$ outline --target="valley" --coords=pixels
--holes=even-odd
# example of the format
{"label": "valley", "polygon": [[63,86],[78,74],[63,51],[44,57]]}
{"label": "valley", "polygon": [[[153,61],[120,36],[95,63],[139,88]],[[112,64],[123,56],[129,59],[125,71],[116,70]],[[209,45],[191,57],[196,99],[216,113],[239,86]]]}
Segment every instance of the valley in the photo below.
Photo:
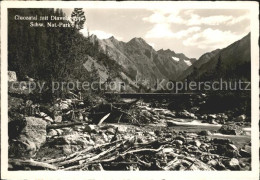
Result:
{"label": "valley", "polygon": [[[243,89],[234,88],[218,89],[220,85],[207,87],[204,83],[215,84],[221,80],[232,83],[242,82],[250,85],[251,79],[251,58],[250,33],[225,47],[206,52],[196,59],[170,49],[155,50],[143,37],[133,37],[127,42],[121,41],[113,36],[106,38],[99,38],[94,34],[83,35],[80,30],[84,28],[85,18],[82,8],[75,8],[72,14],[75,19],[78,15],[82,21],[69,21],[63,18],[60,23],[67,28],[55,28],[56,20],[50,20],[50,25],[54,28],[30,28],[27,21],[16,21],[12,17],[8,22],[8,144],[8,170],[12,171],[23,170],[58,170],[62,171],[77,170],[89,171],[120,170],[136,171],[143,170],[188,171],[194,170],[209,171],[251,171],[251,88]],[[66,17],[62,9],[11,9],[8,16],[13,17],[17,14],[26,17],[35,13],[39,16],[51,15],[55,17]],[[192,84],[202,84],[200,88],[194,90]],[[169,88],[169,84],[175,87]]]}

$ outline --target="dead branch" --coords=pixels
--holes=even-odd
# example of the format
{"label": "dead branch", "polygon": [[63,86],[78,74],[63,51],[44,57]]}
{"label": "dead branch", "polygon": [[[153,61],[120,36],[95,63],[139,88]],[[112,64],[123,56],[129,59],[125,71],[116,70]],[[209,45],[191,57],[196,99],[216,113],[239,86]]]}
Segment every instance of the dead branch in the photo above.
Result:
{"label": "dead branch", "polygon": [[13,159],[9,159],[8,163],[9,163],[16,166],[28,166],[38,168],[45,169],[56,170],[59,168],[55,166],[47,163],[34,161],[35,160],[25,160]]}
{"label": "dead branch", "polygon": [[[59,165],[62,165],[60,166],[71,164],[76,162],[82,160],[86,159],[88,159],[85,161],[88,162],[90,162],[98,159],[108,153],[113,151],[117,148],[124,144],[127,141],[123,141],[125,142],[120,143],[113,147],[112,147],[109,149],[105,151],[104,151],[97,155],[92,157],[90,159],[88,155],[87,155],[80,157],[76,158],[66,161],[59,163]],[[63,170],[71,170],[76,168],[79,166],[72,166],[72,167],[66,168]],[[78,165],[80,166],[82,165]]]}
{"label": "dead branch", "polygon": [[69,155],[70,156],[66,156],[54,159],[46,160],[45,163],[55,163],[67,160],[84,153],[88,152],[104,147],[112,145],[119,142],[122,142],[122,140],[117,140],[119,141],[110,142],[112,143],[107,143],[96,146],[86,149],[85,149],[81,151],[79,151]]}
{"label": "dead branch", "polygon": [[119,117],[118,122],[119,123],[123,114],[122,112]]}
{"label": "dead branch", "polygon": [[180,164],[180,159],[179,161],[178,157],[175,157],[172,161],[168,162],[166,166],[162,169],[167,170],[175,169],[176,166]]}
{"label": "dead branch", "polygon": [[110,113],[109,113],[106,115],[99,121],[98,126],[100,125],[109,117]]}
{"label": "dead branch", "polygon": [[161,146],[157,149],[149,149],[147,148],[143,149],[139,149],[133,150],[126,152],[122,153],[121,156],[125,156],[126,154],[130,154],[142,152],[147,152],[145,151],[150,152],[160,152],[158,151],[162,150],[163,146],[164,145]]}

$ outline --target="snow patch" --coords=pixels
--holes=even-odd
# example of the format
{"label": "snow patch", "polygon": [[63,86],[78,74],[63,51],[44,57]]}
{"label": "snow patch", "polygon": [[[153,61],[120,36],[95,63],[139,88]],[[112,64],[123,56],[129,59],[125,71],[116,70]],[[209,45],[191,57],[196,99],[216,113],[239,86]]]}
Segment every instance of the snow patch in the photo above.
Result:
{"label": "snow patch", "polygon": [[172,57],[172,59],[178,62],[180,59],[177,57]]}
{"label": "snow patch", "polygon": [[185,63],[189,66],[191,66],[193,64],[189,61],[191,60],[184,60]]}

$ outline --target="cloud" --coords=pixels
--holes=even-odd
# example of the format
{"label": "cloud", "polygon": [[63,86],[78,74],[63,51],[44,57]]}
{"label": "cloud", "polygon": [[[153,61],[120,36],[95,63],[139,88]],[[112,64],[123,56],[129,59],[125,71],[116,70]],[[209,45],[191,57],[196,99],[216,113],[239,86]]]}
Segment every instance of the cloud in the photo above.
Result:
{"label": "cloud", "polygon": [[161,23],[159,24],[166,23],[182,23],[183,19],[178,15],[180,11],[176,9],[169,9],[165,8],[167,9],[153,9],[153,14],[147,17],[144,17],[143,20],[151,23]]}
{"label": "cloud", "polygon": [[212,26],[223,25],[233,25],[242,22],[243,20],[250,19],[250,17],[248,13],[245,14],[237,17],[232,15],[214,15],[203,17],[197,14],[196,14],[194,10],[191,10],[181,11],[177,9],[172,9],[170,12],[170,9],[163,10],[155,9],[149,9],[153,11],[153,14],[147,17],[144,17],[143,20],[151,23],[155,23],[162,24],[162,23],[167,24],[173,23],[191,26],[198,25],[208,25]]}
{"label": "cloud", "polygon": [[146,33],[145,37],[148,38],[155,38],[170,37],[174,34],[173,33],[170,29],[170,25],[165,23],[161,23],[163,24],[155,24],[153,28],[149,31]]}
{"label": "cloud", "polygon": [[171,28],[170,24],[164,23],[160,24],[155,24],[153,28],[149,31],[146,33],[145,37],[148,38],[175,38],[179,39],[185,37],[190,34],[196,32],[200,31],[201,28],[196,26],[195,27],[191,27],[185,30],[182,30],[177,32],[173,32],[171,29]]}
{"label": "cloud", "polygon": [[218,29],[214,29],[208,28],[200,32],[195,34],[191,37],[183,41],[183,44],[186,46],[195,46],[201,49],[210,49],[223,48],[228,45],[236,41],[242,37],[242,34],[238,35],[233,33],[230,31],[222,31]]}
{"label": "cloud", "polygon": [[190,19],[187,20],[186,24],[190,26],[197,25],[202,25],[202,24],[214,26],[227,23],[228,22],[232,20],[233,18],[233,16],[228,16],[220,15],[205,17],[200,17],[200,16],[196,14],[192,14]]}
{"label": "cloud", "polygon": [[166,22],[166,18],[164,14],[159,13],[156,13],[152,14],[152,15],[148,17],[144,17],[143,20],[151,23],[165,23]]}
{"label": "cloud", "polygon": [[194,33],[200,31],[201,28],[197,26],[193,26],[195,27],[191,27],[185,30],[177,31],[179,32],[174,33],[174,36],[179,39],[187,36],[192,33]]}
{"label": "cloud", "polygon": [[[115,36],[111,33],[110,33],[100,30],[93,30],[92,32],[91,30],[89,34],[91,35],[94,34],[100,39],[107,39],[111,37],[111,36]],[[83,35],[87,37],[88,35],[88,30],[85,28],[79,31],[83,34]],[[117,35],[116,39],[121,40],[122,40],[122,37],[118,37]]]}
{"label": "cloud", "polygon": [[236,24],[248,19],[250,19],[250,18],[249,14],[245,14],[241,16],[236,17],[229,15],[217,15],[205,17],[202,17],[196,14],[192,13],[190,15],[191,18],[185,21],[185,19],[183,22],[188,25],[190,26],[197,25],[208,25],[213,26],[224,25],[228,25],[228,26]]}
{"label": "cloud", "polygon": [[248,12],[247,14],[246,14],[242,16],[236,17],[238,18],[234,18],[226,24],[230,25],[233,25],[241,22],[245,20],[249,20],[250,18],[250,16]]}
{"label": "cloud", "polygon": [[155,13],[166,15],[167,14],[179,14],[179,13],[181,9],[177,9],[170,6],[169,7],[159,8],[149,8],[151,7],[146,8],[146,9]]}
{"label": "cloud", "polygon": [[[228,13],[220,14],[223,12],[219,10],[219,14],[213,13],[209,11],[185,10],[176,10],[176,12],[173,8],[171,12],[169,9],[164,10],[152,9],[153,13],[152,14],[142,19],[143,21],[151,23],[153,26],[149,29],[145,35],[145,38],[172,38],[179,39],[187,49],[189,47],[207,51],[219,48],[223,48],[239,39],[251,30],[249,25],[243,26],[244,21],[250,19],[249,13],[244,11],[240,13],[237,12],[233,13]],[[236,29],[239,25],[243,29]],[[173,28],[180,29],[176,32]]]}

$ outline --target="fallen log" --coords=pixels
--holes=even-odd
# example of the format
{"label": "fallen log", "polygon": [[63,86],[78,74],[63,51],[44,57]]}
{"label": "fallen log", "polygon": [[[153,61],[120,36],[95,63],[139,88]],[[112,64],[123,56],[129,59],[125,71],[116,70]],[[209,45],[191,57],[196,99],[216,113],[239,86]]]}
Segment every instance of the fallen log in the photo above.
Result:
{"label": "fallen log", "polygon": [[85,156],[77,158],[72,161],[73,160],[62,162],[64,163],[60,163],[60,165],[65,165],[70,164],[76,162],[80,160],[84,160],[85,159],[87,160],[79,165],[77,165],[65,168],[62,170],[73,170],[81,168],[85,166],[87,165],[85,164],[91,163],[91,162],[96,160],[113,151],[125,143],[127,141],[125,141],[121,143],[116,145],[117,146],[111,147],[111,148],[107,150],[102,152],[99,154],[88,159],[85,158],[87,157]]}
{"label": "fallen log", "polygon": [[109,113],[106,115],[99,121],[98,126],[100,125],[109,117],[110,113]]}
{"label": "fallen log", "polygon": [[120,115],[117,123],[119,123],[123,114],[122,112],[121,115]]}
{"label": "fallen log", "polygon": [[150,168],[152,165],[152,163],[148,163],[142,160],[137,156],[135,156],[137,160],[138,163],[146,167],[146,168]]}
{"label": "fallen log", "polygon": [[167,164],[163,169],[167,171],[167,170],[171,170],[175,169],[175,167],[181,163],[178,159],[177,155],[173,160],[167,163]]}
{"label": "fallen log", "polygon": [[[125,143],[126,141],[122,142],[124,143],[118,144],[114,147],[112,147],[109,149],[105,151],[104,151],[97,155],[87,159],[85,156],[74,159],[75,160],[66,161],[62,163],[59,164],[62,165],[67,165],[81,160],[86,159],[84,162],[82,162],[78,165],[71,166],[63,169],[61,170],[73,170],[80,169],[88,165],[93,164],[109,162],[117,160],[118,158],[126,155],[127,154],[132,154],[136,153],[149,151],[150,152],[157,152],[159,151],[164,147],[162,146],[157,149],[149,149],[147,148],[143,149],[139,149],[128,151],[113,157],[111,157],[107,159],[99,160],[102,157],[109,153],[110,153]],[[150,165],[150,164],[143,161],[139,161],[139,163],[144,164],[149,167]]]}
{"label": "fallen log", "polygon": [[147,149],[149,148],[139,149],[133,150],[122,153],[121,156],[125,156],[126,154],[130,154],[142,152],[160,152],[158,151],[162,150],[163,147],[165,147],[163,145],[161,146],[157,149]]}
{"label": "fallen log", "polygon": [[64,156],[59,158],[47,160],[46,159],[45,163],[55,163],[63,161],[68,160],[81,154],[83,154],[97,149],[108,146],[112,145],[119,142],[122,142],[122,140],[117,140],[119,141],[116,141],[109,143],[102,144],[97,146],[82,150],[83,151],[80,151],[73,153],[68,156]]}
{"label": "fallen log", "polygon": [[59,168],[55,166],[47,163],[34,161],[35,160],[27,160],[13,159],[9,159],[8,163],[15,166],[19,166],[24,167],[28,166],[42,169],[56,170]]}

